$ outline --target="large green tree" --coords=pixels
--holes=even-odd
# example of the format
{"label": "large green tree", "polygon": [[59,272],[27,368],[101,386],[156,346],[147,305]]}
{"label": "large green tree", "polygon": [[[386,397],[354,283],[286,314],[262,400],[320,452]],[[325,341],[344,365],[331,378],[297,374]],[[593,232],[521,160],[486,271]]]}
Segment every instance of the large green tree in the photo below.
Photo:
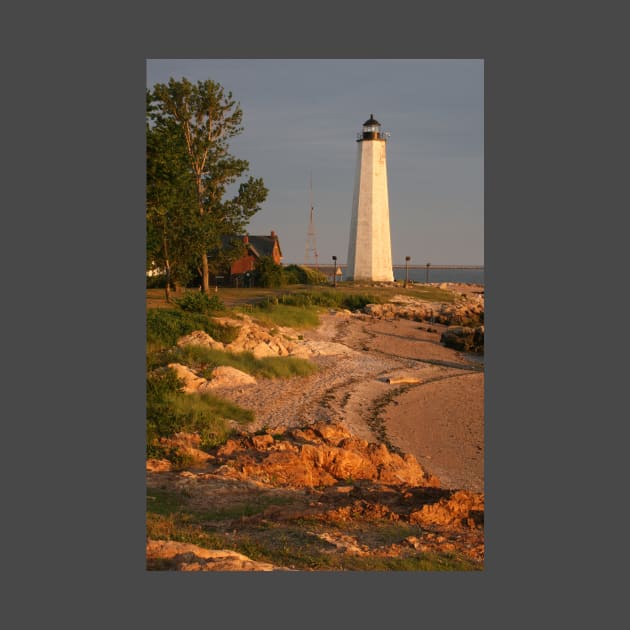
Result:
{"label": "large green tree", "polygon": [[166,270],[166,298],[169,302],[171,285],[186,284],[197,261],[194,252],[198,250],[202,227],[197,209],[197,197],[190,175],[185,145],[177,127],[171,121],[155,127],[147,124],[146,137],[147,160],[146,165],[147,182],[146,187],[147,269],[157,267]]}
{"label": "large green tree", "polygon": [[148,94],[149,127],[159,133],[174,134],[182,142],[188,175],[195,197],[196,219],[188,224],[193,227],[194,235],[188,234],[187,250],[199,260],[203,291],[210,292],[208,252],[221,251],[221,235],[240,233],[268,196],[262,179],[250,177],[239,185],[238,192],[231,198],[225,199],[227,189],[249,170],[249,162],[235,158],[229,152],[229,139],[242,132],[242,110],[230,92],[226,93],[222,86],[210,80],[193,83],[184,78],[180,82],[171,78],[167,84],[156,84]]}

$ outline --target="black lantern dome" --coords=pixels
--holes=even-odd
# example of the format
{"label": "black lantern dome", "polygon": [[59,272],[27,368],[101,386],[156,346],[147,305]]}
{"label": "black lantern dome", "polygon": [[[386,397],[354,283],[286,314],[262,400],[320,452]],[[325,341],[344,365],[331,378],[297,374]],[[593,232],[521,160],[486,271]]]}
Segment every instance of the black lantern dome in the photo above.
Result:
{"label": "black lantern dome", "polygon": [[362,132],[361,134],[358,134],[357,141],[366,140],[382,140],[386,138],[382,132],[381,134],[381,125],[374,117],[372,113],[369,119],[363,123]]}

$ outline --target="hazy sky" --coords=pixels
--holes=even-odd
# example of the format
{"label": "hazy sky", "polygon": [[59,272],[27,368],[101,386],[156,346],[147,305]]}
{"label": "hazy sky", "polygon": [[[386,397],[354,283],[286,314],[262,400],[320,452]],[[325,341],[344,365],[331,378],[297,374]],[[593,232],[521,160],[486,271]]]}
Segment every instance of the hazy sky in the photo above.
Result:
{"label": "hazy sky", "polygon": [[484,264],[484,93],[482,60],[307,60],[147,59],[147,87],[185,77],[191,81],[211,79],[230,91],[242,107],[244,132],[230,141],[231,154],[250,162],[250,175],[262,177],[270,193],[260,212],[253,217],[248,232],[254,235],[277,231],[285,262],[304,262],[309,219],[310,173],[319,263],[329,263],[335,254],[339,262],[346,263],[357,152],[356,135],[371,113],[391,135],[386,146],[393,264],[404,264],[405,255],[411,256],[411,264]]}

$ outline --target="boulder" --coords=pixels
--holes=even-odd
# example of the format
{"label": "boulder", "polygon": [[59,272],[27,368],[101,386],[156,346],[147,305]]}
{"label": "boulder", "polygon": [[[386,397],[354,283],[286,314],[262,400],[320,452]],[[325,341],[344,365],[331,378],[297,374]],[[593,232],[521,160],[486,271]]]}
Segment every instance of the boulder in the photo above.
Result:
{"label": "boulder", "polygon": [[257,382],[255,377],[230,366],[218,366],[211,371],[211,378],[198,388],[198,391],[203,392],[216,389],[238,387],[255,384]]}
{"label": "boulder", "polygon": [[194,345],[205,346],[214,349],[223,350],[225,346],[222,342],[217,341],[204,331],[193,331],[193,332],[180,338],[177,342],[177,346]]}

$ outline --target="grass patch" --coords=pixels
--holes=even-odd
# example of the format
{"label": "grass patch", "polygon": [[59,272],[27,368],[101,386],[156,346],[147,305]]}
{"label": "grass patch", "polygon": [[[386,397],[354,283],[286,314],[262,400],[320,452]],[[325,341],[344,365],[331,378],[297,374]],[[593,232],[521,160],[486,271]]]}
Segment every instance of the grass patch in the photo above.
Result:
{"label": "grass patch", "polygon": [[305,308],[311,308],[315,307],[326,308],[343,308],[351,310],[361,310],[366,304],[383,302],[383,298],[376,294],[370,293],[321,290],[319,291],[308,291],[287,293],[273,298],[269,297],[260,304],[260,308],[267,308],[277,306],[295,306]]}
{"label": "grass patch", "polygon": [[220,366],[229,366],[249,374],[255,377],[272,378],[286,378],[298,376],[307,376],[317,371],[317,367],[305,359],[294,357],[269,357],[257,358],[250,352],[232,353],[196,345],[189,345],[185,346],[172,348],[153,357],[163,366],[173,362],[181,363],[190,367],[198,372],[204,378],[209,379],[214,368]]}
{"label": "grass patch", "polygon": [[224,535],[205,531],[198,525],[193,523],[186,523],[179,514],[175,513],[160,515],[162,514],[147,513],[146,522],[146,533],[149,538],[157,540],[170,540],[178,542],[189,543],[194,544],[209,549],[218,549],[229,548],[235,550],[234,546],[229,544]]}
{"label": "grass patch", "polygon": [[408,296],[429,301],[451,303],[455,302],[457,298],[451,291],[440,289],[438,287],[426,286],[418,286],[411,289],[405,289],[401,292],[400,290],[395,293],[400,295],[401,293]]}
{"label": "grass patch", "polygon": [[[451,553],[423,553],[410,549],[406,555],[395,557],[374,555],[362,556],[336,551],[315,535],[315,531],[328,531],[330,523],[324,527],[315,521],[308,520],[296,521],[292,523],[267,523],[265,527],[251,528],[247,531],[239,532],[235,540],[240,551],[253,559],[269,562],[281,566],[302,570],[347,571],[463,571],[480,570],[480,566],[467,558]],[[366,537],[371,538],[369,531],[375,526],[371,523],[363,522],[358,524],[367,530]],[[391,542],[399,542],[402,538],[392,538]]]}
{"label": "grass patch", "polygon": [[274,298],[256,305],[248,311],[252,318],[262,325],[269,328],[278,326],[299,329],[316,328],[320,323],[317,309],[313,309],[279,303],[274,303]]}
{"label": "grass patch", "polygon": [[457,299],[453,292],[432,286],[420,285],[405,289],[398,287],[367,287],[363,285],[354,285],[350,283],[346,285],[341,285],[335,290],[325,287],[296,288],[275,296],[266,295],[263,301],[272,302],[276,299],[279,304],[306,306],[318,306],[330,308],[346,308],[350,310],[361,310],[366,304],[387,302],[397,295],[403,295],[429,301],[452,303]]}
{"label": "grass patch", "polygon": [[172,370],[164,367],[147,373],[146,422],[146,434],[147,456],[169,458],[175,454],[168,452],[159,444],[159,439],[163,437],[167,438],[178,432],[199,433],[202,448],[211,448],[223,444],[233,432],[228,423],[230,420],[243,425],[254,420],[254,412],[242,408],[232,402],[207,394],[182,394],[181,383]]}
{"label": "grass patch", "polygon": [[365,557],[349,556],[343,560],[343,570],[360,571],[468,571],[481,570],[480,566],[465,558],[452,554],[425,553],[420,555],[412,555],[405,557]]}
{"label": "grass patch", "polygon": [[194,429],[198,426],[204,424],[206,419],[210,416],[234,421],[243,425],[250,423],[254,420],[254,413],[250,410],[244,409],[232,402],[210,394],[187,394],[185,395],[173,395],[169,400],[171,407],[177,415],[190,419],[189,423],[183,426],[183,430]]}
{"label": "grass patch", "polygon": [[286,505],[296,502],[289,496],[282,496],[265,494],[253,495],[250,500],[243,502],[236,501],[227,507],[214,510],[191,510],[187,508],[185,497],[177,493],[156,489],[147,490],[147,514],[167,515],[176,514],[180,521],[190,524],[202,525],[215,522],[238,519],[245,516],[251,516],[262,512],[271,505]]}
{"label": "grass patch", "polygon": [[320,291],[291,291],[280,295],[267,296],[256,304],[241,308],[246,311],[257,321],[267,327],[280,326],[301,329],[317,327],[320,323],[318,314],[321,309],[328,308],[348,309],[354,311],[363,309],[366,304],[383,302],[382,298],[375,294],[336,292],[328,290]]}

